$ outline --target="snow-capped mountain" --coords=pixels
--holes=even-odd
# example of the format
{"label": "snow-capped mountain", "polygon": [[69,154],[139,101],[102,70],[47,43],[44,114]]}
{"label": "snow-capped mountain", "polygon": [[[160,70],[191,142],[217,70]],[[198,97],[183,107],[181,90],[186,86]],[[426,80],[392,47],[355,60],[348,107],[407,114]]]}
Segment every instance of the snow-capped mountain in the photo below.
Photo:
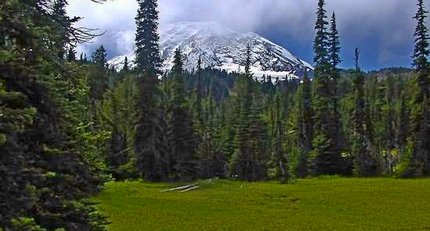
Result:
{"label": "snow-capped mountain", "polygon": [[[293,77],[301,76],[304,69],[312,70],[313,66],[298,58],[286,49],[274,43],[255,33],[242,33],[235,31],[215,22],[188,22],[171,24],[160,28],[160,46],[161,56],[164,61],[164,69],[167,71],[173,67],[174,51],[179,47],[184,55],[184,68],[191,70],[196,67],[199,57],[201,57],[203,67],[211,67],[224,70],[231,72],[244,71],[247,44],[250,44],[252,51],[252,65],[251,70],[257,78],[265,75],[269,75],[275,77],[285,78],[286,76]],[[118,68],[123,66],[126,55],[129,61],[133,61],[135,57],[134,53],[117,56],[108,62]]]}

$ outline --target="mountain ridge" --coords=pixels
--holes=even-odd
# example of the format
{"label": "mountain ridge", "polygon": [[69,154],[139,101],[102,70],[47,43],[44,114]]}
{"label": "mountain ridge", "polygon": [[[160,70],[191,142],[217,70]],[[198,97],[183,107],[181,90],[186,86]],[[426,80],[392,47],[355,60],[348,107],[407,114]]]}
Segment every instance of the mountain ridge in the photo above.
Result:
{"label": "mountain ridge", "polygon": [[[194,69],[197,64],[197,60],[201,57],[203,67],[209,67],[230,72],[244,71],[246,47],[250,43],[252,51],[252,63],[251,70],[256,77],[271,76],[276,78],[297,77],[301,77],[305,70],[313,70],[313,67],[308,63],[300,59],[285,48],[255,33],[251,32],[242,33],[231,29],[216,22],[182,22],[178,23],[170,24],[160,28],[160,53],[163,60],[163,71],[169,71],[173,65],[174,52],[177,48],[181,48],[184,59],[184,68],[190,71]],[[126,56],[132,64],[135,56],[133,52],[112,58],[108,63],[119,70],[123,65]]]}

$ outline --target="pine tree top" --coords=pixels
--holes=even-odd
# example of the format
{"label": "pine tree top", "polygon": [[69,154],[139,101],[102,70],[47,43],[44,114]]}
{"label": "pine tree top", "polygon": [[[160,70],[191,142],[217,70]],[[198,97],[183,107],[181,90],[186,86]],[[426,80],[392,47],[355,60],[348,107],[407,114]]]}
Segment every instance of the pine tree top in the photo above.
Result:
{"label": "pine tree top", "polygon": [[329,35],[328,44],[330,63],[333,69],[336,69],[339,64],[341,63],[340,52],[341,46],[340,48],[339,34],[337,29],[336,16],[334,11],[332,15],[330,22],[330,28]]}
{"label": "pine tree top", "polygon": [[183,66],[182,53],[180,48],[177,48],[175,51],[174,60],[174,64],[172,69],[172,73],[176,75],[179,75],[183,73]]}
{"label": "pine tree top", "polygon": [[316,14],[317,17],[315,25],[315,33],[314,46],[313,44],[315,54],[314,59],[316,66],[321,66],[319,65],[327,64],[329,59],[328,56],[328,40],[329,34],[327,31],[327,27],[329,23],[327,21],[326,11],[324,8],[325,4],[325,0],[319,0],[318,4],[318,8]]}
{"label": "pine tree top", "polygon": [[427,58],[430,54],[429,47],[429,43],[428,38],[429,40],[428,29],[425,20],[427,17],[428,10],[425,10],[423,0],[418,0],[418,9],[415,16],[413,18],[417,20],[417,24],[414,35],[415,39],[415,44],[413,56],[413,66],[419,71],[427,70],[429,67],[428,58]]}
{"label": "pine tree top", "polygon": [[140,71],[147,71],[151,73],[157,74],[161,73],[162,61],[160,56],[159,45],[158,22],[157,0],[138,0],[139,6],[138,13],[135,19],[136,20],[137,30],[135,39],[136,49],[136,68]]}
{"label": "pine tree top", "polygon": [[249,44],[248,43],[246,52],[245,67],[245,73],[246,77],[251,78],[253,74],[252,74],[251,70],[252,60],[252,54],[251,45]]}
{"label": "pine tree top", "polygon": [[107,61],[107,56],[106,52],[107,52],[103,45],[101,45],[92,55],[92,61],[96,64],[102,67],[104,67],[106,65]]}

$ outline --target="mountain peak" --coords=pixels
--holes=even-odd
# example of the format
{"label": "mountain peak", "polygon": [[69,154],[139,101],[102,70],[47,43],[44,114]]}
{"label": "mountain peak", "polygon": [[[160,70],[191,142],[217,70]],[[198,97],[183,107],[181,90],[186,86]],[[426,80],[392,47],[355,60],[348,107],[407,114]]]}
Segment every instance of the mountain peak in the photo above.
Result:
{"label": "mountain peak", "polygon": [[[160,27],[160,46],[161,56],[164,61],[164,68],[166,72],[172,68],[174,52],[177,48],[181,49],[184,55],[184,66],[187,70],[191,70],[196,67],[198,58],[202,58],[203,67],[210,67],[225,70],[229,72],[244,70],[246,48],[248,44],[251,45],[252,53],[252,65],[251,70],[257,78],[266,75],[280,78],[301,76],[304,69],[313,69],[311,65],[298,58],[286,49],[274,43],[255,33],[250,32],[246,33],[242,33],[231,29],[217,22],[180,22]],[[118,68],[122,68],[124,57],[128,56],[129,60],[134,60],[134,54],[127,54],[113,59],[108,63]]]}

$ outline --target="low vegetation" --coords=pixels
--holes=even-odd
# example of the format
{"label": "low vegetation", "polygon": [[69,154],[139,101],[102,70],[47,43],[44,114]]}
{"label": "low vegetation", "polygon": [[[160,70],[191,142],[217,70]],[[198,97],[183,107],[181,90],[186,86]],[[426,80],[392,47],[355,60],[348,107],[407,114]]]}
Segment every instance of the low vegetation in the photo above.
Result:
{"label": "low vegetation", "polygon": [[108,183],[105,192],[94,199],[100,203],[99,209],[109,217],[112,223],[107,229],[115,231],[126,230],[258,230],[422,230],[430,230],[430,196],[430,180],[426,179],[410,180],[398,180],[386,178],[370,179],[353,179],[332,177],[300,180],[292,184],[285,185],[273,182],[255,183],[249,183],[219,180],[219,181],[201,181],[198,189],[183,193],[179,191],[169,192],[162,191],[177,186],[165,183],[154,184],[139,182],[128,182]]}

